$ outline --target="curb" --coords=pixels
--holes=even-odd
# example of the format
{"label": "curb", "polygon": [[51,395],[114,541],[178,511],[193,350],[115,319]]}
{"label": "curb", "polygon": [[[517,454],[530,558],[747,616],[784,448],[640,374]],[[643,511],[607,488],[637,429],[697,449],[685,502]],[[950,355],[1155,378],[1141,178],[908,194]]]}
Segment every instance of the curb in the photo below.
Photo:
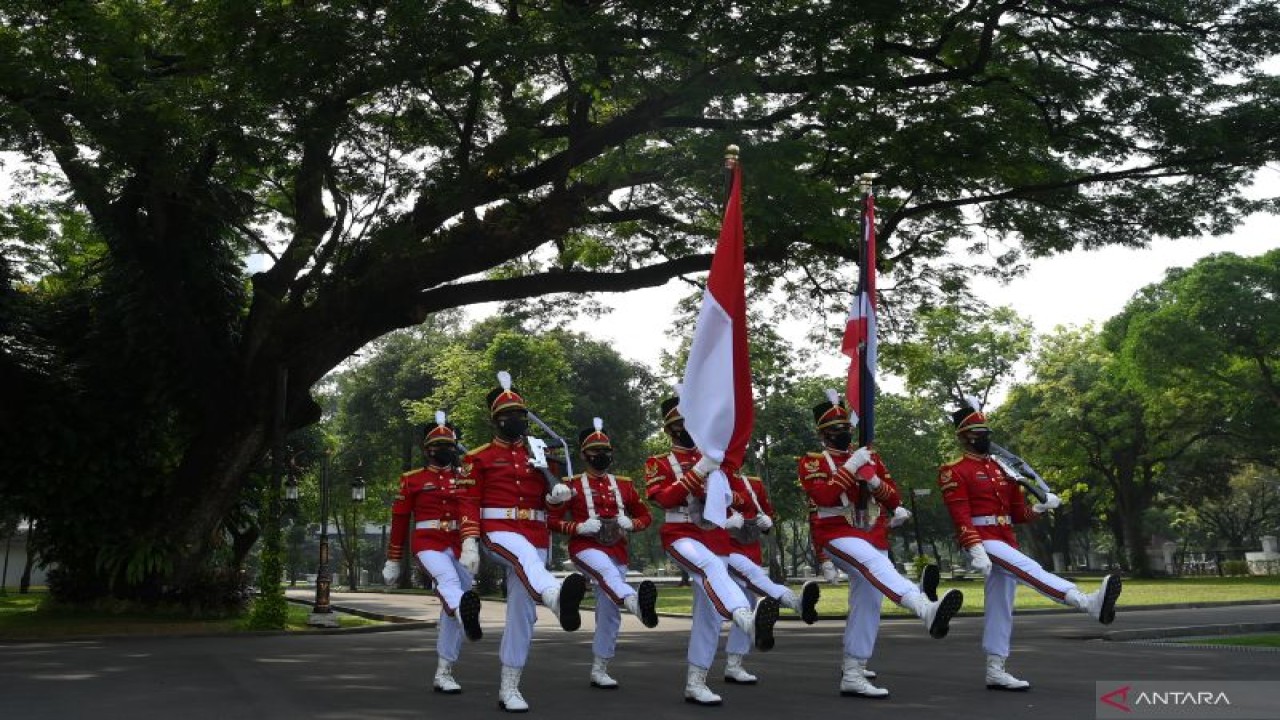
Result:
{"label": "curb", "polygon": [[[439,622],[435,620],[421,620],[376,612],[330,603],[331,610],[374,620],[391,623],[393,627],[374,627],[317,629],[309,632],[326,633],[347,633],[359,631],[369,632],[373,631],[382,632],[436,628]],[[314,601],[286,597],[287,602],[314,607]]]}
{"label": "curb", "polygon": [[1104,632],[1101,636],[1103,640],[1122,642],[1138,640],[1166,639],[1170,638],[1223,636],[1276,631],[1280,631],[1280,622],[1264,622],[1262,623],[1237,623],[1127,630],[1116,630]]}

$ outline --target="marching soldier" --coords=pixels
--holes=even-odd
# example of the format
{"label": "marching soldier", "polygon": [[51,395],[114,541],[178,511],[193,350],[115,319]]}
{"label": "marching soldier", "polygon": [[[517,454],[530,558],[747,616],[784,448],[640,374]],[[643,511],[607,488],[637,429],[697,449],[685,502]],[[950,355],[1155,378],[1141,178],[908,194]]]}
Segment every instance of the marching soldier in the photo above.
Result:
{"label": "marching soldier", "polygon": [[392,524],[383,576],[388,585],[394,584],[400,575],[403,546],[409,537],[411,514],[413,523],[411,548],[414,555],[434,580],[435,591],[441,602],[437,644],[438,663],[433,682],[433,691],[449,694],[461,693],[461,687],[452,676],[452,668],[459,658],[463,635],[474,641],[483,637],[479,619],[481,600],[473,590],[473,577],[479,566],[477,539],[480,531],[477,506],[456,487],[457,434],[442,412],[437,412],[435,425],[425,435],[422,445],[426,461],[425,467],[402,474],[399,494],[392,506]]}
{"label": "marching soldier", "polygon": [[[861,662],[861,682],[853,672],[848,683],[842,683],[842,694],[874,698],[887,697],[889,692],[868,682],[878,675],[867,666],[874,650],[879,628],[884,595],[875,584],[858,572],[849,577],[848,613],[844,636],[846,655]],[[824,451],[838,462],[843,462],[849,454],[852,441],[852,426],[835,390],[827,390],[829,401],[815,406],[813,412]],[[882,505],[880,509],[888,512],[877,512],[871,527],[863,536],[887,559],[889,548],[888,529],[899,526],[910,518],[910,512],[899,504],[895,506]],[[919,588],[931,602],[937,600],[936,591],[940,578],[937,566],[931,564],[923,570]],[[883,472],[882,481],[892,487],[896,498],[896,485],[876,453],[872,453]],[[810,519],[812,532],[813,523],[817,518],[817,507],[813,505]],[[821,453],[810,454],[810,460],[826,459]],[[880,504],[874,495],[869,501]],[[830,573],[835,574],[834,563]]]}
{"label": "marching soldier", "polygon": [[984,415],[978,409],[959,409],[951,415],[964,454],[959,460],[941,467],[938,480],[946,505],[956,528],[958,543],[970,554],[972,567],[986,575],[983,646],[986,656],[986,688],[995,690],[1026,691],[1031,683],[1013,676],[1005,670],[1005,661],[1009,655],[1014,597],[1018,583],[1023,583],[1057,603],[1079,608],[1105,625],[1114,621],[1116,601],[1122,590],[1119,575],[1108,575],[1096,592],[1085,594],[1073,584],[1045,570],[1041,565],[1018,550],[1013,525],[1033,521],[1041,513],[1057,507],[1060,500],[1050,492],[1043,503],[1037,503],[1028,508],[1016,481],[991,455],[991,432]]}
{"label": "marching soldier", "polygon": [[557,616],[564,631],[575,631],[580,625],[579,605],[585,591],[585,578],[575,572],[560,582],[546,569],[550,538],[546,512],[559,512],[572,493],[567,486],[557,483],[549,488],[548,476],[541,472],[526,441],[528,411],[524,398],[511,387],[509,374],[499,373],[501,387],[491,390],[486,399],[496,433],[492,442],[472,450],[463,459],[461,484],[468,487],[479,503],[482,540],[489,555],[505,567],[507,598],[506,624],[500,647],[502,667],[498,704],[508,712],[526,712],[529,706],[519,691],[519,681],[528,657],[536,614],[536,602],[540,602]]}
{"label": "marching soldier", "polygon": [[950,590],[939,600],[933,601],[917,586],[897,572],[887,556],[887,539],[878,539],[875,527],[880,507],[903,519],[896,487],[879,456],[865,447],[851,452],[854,420],[832,391],[830,401],[815,406],[813,413],[825,449],[799,458],[799,481],[816,507],[816,517],[811,524],[814,544],[850,577],[850,614],[846,624],[840,694],[875,698],[886,697],[889,692],[870,683],[866,664],[872,654],[879,618],[880,594],[920,617],[932,638],[944,638],[949,630],[949,622],[964,602],[959,590]]}
{"label": "marching soldier", "polygon": [[614,657],[621,620],[620,607],[624,607],[647,627],[653,628],[659,623],[655,608],[657,591],[653,582],[644,580],[635,589],[625,582],[628,560],[627,534],[645,529],[653,522],[649,509],[634,487],[630,478],[607,472],[613,461],[613,447],[600,419],[596,417],[594,428],[584,429],[579,433],[579,448],[587,469],[579,476],[564,479],[574,492],[561,517],[552,524],[553,530],[569,536],[569,553],[576,567],[591,578],[596,601],[596,628],[593,641],[593,662],[590,674],[590,686],[606,689],[616,689],[619,683],[608,674],[608,662]]}
{"label": "marching soldier", "polygon": [[[799,596],[784,585],[773,582],[762,567],[763,559],[760,535],[772,529],[774,512],[761,478],[738,473],[730,478],[730,488],[733,493],[733,510],[737,512],[726,525],[730,541],[729,572],[743,590],[750,602],[761,596],[768,596],[798,613],[806,624],[813,624],[817,618],[816,604],[819,598],[819,587],[816,581],[805,582]],[[751,647],[750,637],[734,625],[730,629],[726,647],[727,660],[724,677],[726,682],[741,684],[755,684],[759,679],[743,667],[742,662]]]}
{"label": "marching soldier", "polygon": [[705,501],[705,478],[719,466],[697,450],[679,412],[677,398],[669,398],[661,404],[664,429],[673,445],[667,455],[651,456],[646,463],[647,497],[665,510],[665,520],[660,532],[663,545],[669,556],[687,570],[693,580],[692,630],[687,655],[688,663],[685,696],[686,702],[704,705],[719,705],[723,700],[706,686],[706,675],[714,659],[723,620],[728,620],[745,633],[758,650],[769,651],[774,645],[774,629],[780,606],[774,598],[764,597],[751,610],[747,597],[729,575],[726,559],[731,550],[728,533],[703,518],[702,511]]}

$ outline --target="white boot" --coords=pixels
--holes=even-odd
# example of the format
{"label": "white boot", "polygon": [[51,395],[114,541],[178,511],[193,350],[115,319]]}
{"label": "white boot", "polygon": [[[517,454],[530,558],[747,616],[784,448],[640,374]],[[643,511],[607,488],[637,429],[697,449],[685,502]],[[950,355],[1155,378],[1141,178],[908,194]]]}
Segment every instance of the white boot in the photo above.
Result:
{"label": "white boot", "polygon": [[1112,574],[1105,577],[1099,589],[1091,593],[1085,594],[1074,588],[1067,593],[1066,599],[1068,604],[1083,610],[1103,624],[1111,624],[1115,616],[1115,603],[1121,593],[1122,585],[1120,576]]}
{"label": "white boot", "polygon": [[684,694],[686,702],[702,705],[718,705],[722,704],[722,698],[711,691],[706,684],[707,669],[689,663],[687,673],[687,679]]}
{"label": "white boot", "polygon": [[731,653],[727,655],[727,660],[723,678],[726,682],[738,684],[756,684],[758,681],[758,677],[746,671],[742,664],[744,658],[743,654]]}
{"label": "white boot", "polygon": [[523,669],[503,665],[501,672],[501,679],[498,700],[499,706],[507,712],[525,712],[529,711],[529,706],[520,693],[518,686]]}
{"label": "white boot", "polygon": [[929,601],[921,592],[914,592],[903,598],[902,606],[910,610],[920,617],[931,637],[938,639],[945,637],[949,630],[949,623],[951,619],[963,604],[963,594],[958,590],[953,589],[944,594],[937,602]]}
{"label": "white boot", "polygon": [[656,585],[651,580],[644,580],[636,587],[636,593],[625,598],[624,603],[628,611],[638,618],[647,627],[652,628],[657,626],[659,621],[656,609],[657,593]]}
{"label": "white boot", "polygon": [[581,621],[579,607],[586,590],[585,578],[581,574],[573,573],[565,577],[559,586],[554,586],[543,591],[541,598],[543,605],[552,611],[554,615],[558,618],[563,629],[567,631],[574,631],[580,627]]}
{"label": "white boot", "polygon": [[461,687],[452,676],[452,667],[453,663],[443,658],[439,658],[437,668],[433,680],[433,691],[446,694],[456,694],[461,693],[462,689]]}
{"label": "white boot", "polygon": [[754,611],[744,608],[740,608],[734,611],[731,620],[734,624],[747,633],[756,648],[762,651],[771,650],[775,645],[773,632],[779,613],[780,603],[769,596],[758,599]]}
{"label": "white boot", "polygon": [[842,696],[856,696],[872,698],[884,698],[889,696],[889,691],[874,685],[867,679],[867,672],[864,661],[845,655],[843,661],[840,691]]}
{"label": "white boot", "polygon": [[1030,689],[1030,683],[1024,680],[1019,679],[1006,672],[1004,665],[1006,659],[997,655],[986,655],[986,687],[990,690],[1023,691]]}
{"label": "white boot", "polygon": [[617,689],[619,685],[616,680],[609,676],[607,671],[609,659],[595,655],[590,674],[590,686],[605,689]]}

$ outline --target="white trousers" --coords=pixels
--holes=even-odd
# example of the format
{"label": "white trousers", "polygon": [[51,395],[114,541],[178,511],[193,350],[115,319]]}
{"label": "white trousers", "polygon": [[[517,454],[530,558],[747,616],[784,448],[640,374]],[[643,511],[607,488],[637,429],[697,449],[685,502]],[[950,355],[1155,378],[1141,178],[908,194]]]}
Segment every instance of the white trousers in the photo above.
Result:
{"label": "white trousers", "polygon": [[636,593],[625,581],[627,565],[615,562],[607,553],[595,548],[588,548],[574,555],[572,559],[576,567],[587,577],[591,579],[596,608],[595,613],[596,627],[593,640],[593,651],[595,656],[608,659],[614,657],[621,620],[621,607],[625,598]]}
{"label": "white trousers", "polygon": [[498,531],[485,534],[484,545],[489,556],[505,568],[507,599],[505,626],[500,646],[500,659],[504,666],[523,668],[527,662],[533,631],[537,618],[536,606],[541,600],[543,592],[558,585],[558,581],[546,568],[547,550],[535,547],[521,534],[508,531]]}
{"label": "white trousers", "polygon": [[[884,596],[877,587],[860,573],[850,573],[848,600],[849,607],[843,639],[843,650],[845,655],[866,662],[872,657],[878,633]],[[889,553],[881,549],[880,553],[887,559]]]}
{"label": "white trousers", "polygon": [[920,592],[916,585],[901,575],[883,553],[866,540],[855,537],[839,537],[828,543],[825,548],[832,561],[852,578],[859,575],[871,584],[881,593],[897,604],[903,606],[904,598]]}
{"label": "white trousers", "polygon": [[1012,632],[1012,617],[1017,584],[1022,583],[1054,601],[1066,605],[1066,595],[1075,585],[1047,571],[1038,563],[1003,541],[995,540],[983,540],[982,544],[992,562],[993,567],[985,582],[983,649],[986,654],[1008,657]]}
{"label": "white trousers", "polygon": [[442,605],[438,626],[437,653],[439,657],[451,662],[456,662],[460,655],[463,637],[463,631],[460,619],[456,613],[462,594],[473,587],[473,576],[454,558],[453,549],[443,551],[425,550],[417,553],[417,558],[433,579],[436,594],[440,598]]}
{"label": "white trousers", "polygon": [[[731,574],[748,599],[749,606],[753,606],[759,596],[767,596],[779,601],[788,590],[786,586],[773,582],[763,568],[755,563],[752,559],[740,553],[731,553],[727,560]],[[731,625],[726,643],[726,653],[747,655],[753,646],[748,634],[736,625]]]}
{"label": "white trousers", "polygon": [[672,543],[668,550],[668,555],[687,570],[691,577],[693,588],[692,628],[687,657],[688,663],[708,670],[714,660],[723,621],[731,619],[735,610],[749,607],[748,599],[739,586],[733,581],[728,572],[726,559],[713,553],[701,542],[690,538],[681,538]]}

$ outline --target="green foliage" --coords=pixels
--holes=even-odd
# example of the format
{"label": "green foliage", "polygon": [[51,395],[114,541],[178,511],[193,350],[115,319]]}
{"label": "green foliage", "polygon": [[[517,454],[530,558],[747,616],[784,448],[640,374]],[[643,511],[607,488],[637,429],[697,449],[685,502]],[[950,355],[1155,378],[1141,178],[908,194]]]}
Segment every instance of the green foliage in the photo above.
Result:
{"label": "green foliage", "polygon": [[[276,411],[278,371],[289,371],[286,425],[296,430],[323,416],[310,387],[362,345],[450,308],[548,295],[552,315],[592,292],[645,287],[705,268],[716,233],[723,181],[716,166],[727,142],[742,144],[753,291],[780,289],[807,312],[845,306],[855,221],[846,210],[859,171],[880,171],[882,271],[893,283],[886,307],[936,306],[967,291],[967,277],[1015,271],[1021,259],[1073,248],[1226,232],[1246,213],[1271,206],[1240,194],[1251,172],[1275,159],[1275,82],[1258,64],[1280,50],[1280,8],[1251,0],[1107,3],[765,3],[660,5],[649,2],[521,4],[431,3],[110,2],[7,3],[0,38],[0,149],[20,154],[23,194],[1,210],[4,386],[22,388],[6,405],[0,493],[45,527],[44,556],[83,578],[113,568],[136,579],[172,566],[172,582],[187,583],[207,569],[219,528],[250,483]],[[573,365],[537,342],[506,340],[476,356],[430,357],[430,365],[478,376],[508,364],[540,413],[559,427],[580,422],[570,398],[543,381]],[[379,475],[395,464],[386,450],[349,442],[372,434],[333,432],[353,464],[377,457]],[[476,399],[459,388],[420,388],[414,399],[477,414]],[[270,258],[270,269],[250,274],[240,260],[251,251]],[[126,533],[173,552],[168,561],[130,543]],[[470,432],[487,434],[481,417],[470,417]]]}
{"label": "green foliage", "polygon": [[1235,577],[1249,575],[1249,570],[1248,563],[1243,560],[1229,560],[1222,563],[1222,570],[1225,575],[1229,577]]}

